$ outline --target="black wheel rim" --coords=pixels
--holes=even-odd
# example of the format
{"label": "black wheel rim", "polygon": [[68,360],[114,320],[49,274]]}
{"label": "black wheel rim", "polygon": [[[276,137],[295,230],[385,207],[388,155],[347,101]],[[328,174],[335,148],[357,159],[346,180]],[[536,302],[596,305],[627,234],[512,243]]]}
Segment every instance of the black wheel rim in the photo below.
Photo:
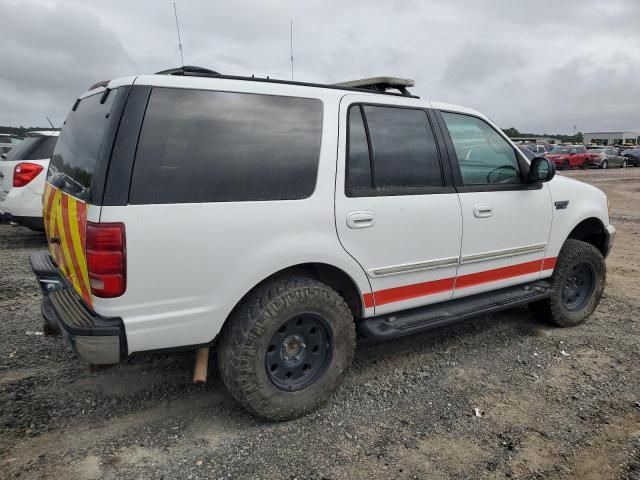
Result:
{"label": "black wheel rim", "polygon": [[270,380],[277,388],[287,391],[295,391],[304,389],[316,381],[323,375],[331,361],[332,353],[332,336],[328,323],[322,318],[314,314],[306,313],[294,316],[284,322],[274,334],[268,344],[265,359],[266,372]]}
{"label": "black wheel rim", "polygon": [[562,298],[565,308],[571,311],[579,310],[587,304],[593,292],[595,281],[595,273],[593,267],[588,262],[582,262],[573,266],[565,280],[562,293]]}

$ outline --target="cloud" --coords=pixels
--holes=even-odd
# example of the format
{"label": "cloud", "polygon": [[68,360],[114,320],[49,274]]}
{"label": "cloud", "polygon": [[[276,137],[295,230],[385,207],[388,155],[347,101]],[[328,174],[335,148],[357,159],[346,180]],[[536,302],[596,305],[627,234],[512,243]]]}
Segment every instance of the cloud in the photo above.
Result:
{"label": "cloud", "polygon": [[[295,79],[316,82],[335,82],[375,75],[393,75],[416,79],[415,93],[425,98],[461,104],[482,110],[502,126],[514,126],[523,131],[570,132],[575,124],[580,129],[640,128],[640,110],[637,106],[640,35],[636,22],[640,15],[639,0],[540,0],[533,2],[506,0],[459,0],[455,2],[392,0],[322,0],[265,2],[261,0],[245,0],[223,3],[200,0],[177,0],[186,63],[210,68],[224,73],[289,78],[289,20],[294,20]],[[179,64],[172,2],[152,0],[89,2],[85,0],[0,0],[0,44],[4,46],[0,74],[0,125],[41,124],[45,114],[61,123],[74,99],[95,81],[157,71]]]}

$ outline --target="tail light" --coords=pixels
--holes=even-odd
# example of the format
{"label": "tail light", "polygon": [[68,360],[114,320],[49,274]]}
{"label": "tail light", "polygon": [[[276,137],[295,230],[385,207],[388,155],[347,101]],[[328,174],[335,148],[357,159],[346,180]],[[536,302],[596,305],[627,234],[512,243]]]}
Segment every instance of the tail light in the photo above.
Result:
{"label": "tail light", "polygon": [[26,185],[32,181],[43,169],[42,165],[27,162],[19,163],[15,166],[13,180],[13,187],[22,187]]}
{"label": "tail light", "polygon": [[125,226],[121,223],[97,223],[87,222],[86,233],[86,249],[89,280],[92,294],[102,298],[111,298],[120,296],[126,291],[126,255]]}

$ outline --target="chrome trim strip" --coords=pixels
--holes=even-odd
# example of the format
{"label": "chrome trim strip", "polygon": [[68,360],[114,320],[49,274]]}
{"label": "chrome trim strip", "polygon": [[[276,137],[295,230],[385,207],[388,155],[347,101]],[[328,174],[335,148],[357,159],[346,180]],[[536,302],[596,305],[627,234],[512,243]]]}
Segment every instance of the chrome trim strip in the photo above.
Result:
{"label": "chrome trim strip", "polygon": [[491,260],[504,258],[532,253],[542,252],[545,250],[547,243],[536,244],[520,247],[500,250],[496,250],[483,253],[467,255],[462,257],[461,264],[467,264]]}
{"label": "chrome trim strip", "polygon": [[416,272],[440,268],[455,266],[459,265],[459,257],[452,257],[448,258],[440,259],[422,262],[418,262],[407,264],[376,268],[369,270],[368,273],[369,277],[374,278],[393,275]]}

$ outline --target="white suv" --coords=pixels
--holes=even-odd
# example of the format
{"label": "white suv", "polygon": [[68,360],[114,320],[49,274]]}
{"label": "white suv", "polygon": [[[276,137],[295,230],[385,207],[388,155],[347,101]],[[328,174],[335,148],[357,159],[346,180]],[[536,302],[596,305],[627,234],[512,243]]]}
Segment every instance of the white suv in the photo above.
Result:
{"label": "white suv", "polygon": [[49,161],[56,143],[59,133],[58,131],[34,131],[28,133],[25,139],[8,152],[0,155],[0,214],[4,218],[35,230],[43,230],[43,217],[42,198]]}
{"label": "white suv", "polygon": [[221,376],[234,398],[256,415],[271,419],[289,419],[308,413],[327,400],[354,356],[356,332],[381,340],[412,334],[474,315],[529,303],[536,315],[559,326],[574,326],[584,321],[598,305],[605,283],[605,261],[614,237],[605,195],[595,187],[555,175],[553,163],[541,157],[529,162],[499,128],[483,115],[467,108],[422,100],[406,92],[409,82],[386,78],[334,86],[229,76],[187,67],[172,71],[115,80],[82,94],[69,113],[51,162],[44,202],[49,251],[33,255],[30,261],[42,287],[46,330],[60,329],[79,356],[92,364],[113,364],[137,352],[216,345]]}

